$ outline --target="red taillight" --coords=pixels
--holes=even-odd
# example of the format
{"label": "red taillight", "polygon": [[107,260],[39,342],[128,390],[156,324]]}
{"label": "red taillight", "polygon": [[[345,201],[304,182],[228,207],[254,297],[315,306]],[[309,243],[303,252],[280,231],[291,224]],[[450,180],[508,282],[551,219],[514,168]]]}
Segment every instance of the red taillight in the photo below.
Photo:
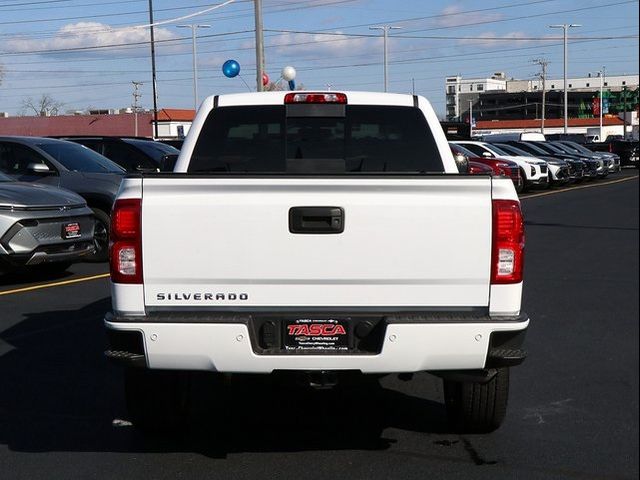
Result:
{"label": "red taillight", "polygon": [[285,95],[284,103],[287,104],[321,103],[336,104],[347,104],[347,98],[344,93],[336,93],[332,92],[322,93],[305,93],[289,93]]}
{"label": "red taillight", "polygon": [[110,263],[111,279],[113,283],[142,284],[142,255],[141,232],[141,199],[120,199],[115,202],[112,212],[111,219],[110,244]]}
{"label": "red taillight", "polygon": [[508,284],[521,282],[523,274],[524,250],[525,239],[524,234],[524,224],[519,202],[512,200],[493,200],[492,260],[491,271],[491,284]]}

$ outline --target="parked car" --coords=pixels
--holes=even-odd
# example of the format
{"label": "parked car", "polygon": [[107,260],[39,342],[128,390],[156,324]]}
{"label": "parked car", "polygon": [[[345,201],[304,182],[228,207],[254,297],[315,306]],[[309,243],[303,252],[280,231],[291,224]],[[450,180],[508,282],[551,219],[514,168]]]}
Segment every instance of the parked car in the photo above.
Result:
{"label": "parked car", "polygon": [[492,169],[494,175],[499,175],[506,176],[511,178],[518,193],[522,192],[524,185],[524,181],[521,175],[519,166],[514,162],[500,158],[488,158],[478,156],[473,152],[460,145],[450,142],[450,147],[453,153],[463,155],[467,158],[469,162],[473,162],[483,164]]}
{"label": "parked car", "polygon": [[184,143],[184,139],[182,138],[180,139],[168,139],[158,140],[158,142],[169,145],[177,149],[177,150],[181,150]]}
{"label": "parked car", "polygon": [[495,144],[500,147],[507,146],[511,148],[515,148],[519,151],[523,151],[536,158],[542,159],[546,161],[560,159],[567,163],[569,167],[569,175],[570,181],[580,182],[587,176],[587,166],[584,161],[574,159],[574,157],[566,155],[551,154],[535,145],[534,143],[522,142],[510,142],[507,144]]}
{"label": "parked car", "polygon": [[453,144],[460,145],[476,154],[478,156],[486,158],[499,158],[512,161],[520,167],[521,176],[524,180],[524,189],[533,186],[539,186],[546,187],[549,185],[548,176],[548,166],[545,161],[530,157],[527,160],[517,156],[513,156],[501,150],[490,143],[475,141],[457,141]]}
{"label": "parked car", "polygon": [[592,143],[586,144],[586,147],[594,151],[602,151],[617,154],[620,158],[621,166],[627,166],[639,168],[639,141],[616,139],[609,140],[609,136],[606,142]]}
{"label": "parked car", "polygon": [[96,218],[94,241],[95,251],[89,258],[94,261],[106,261],[108,257],[108,245],[110,220],[109,213],[125,171],[118,165],[88,148],[79,144],[62,140],[40,137],[2,136],[0,140],[0,171],[12,178],[24,182],[31,182],[65,188],[80,195],[92,210]]}
{"label": "parked car", "polygon": [[0,273],[5,273],[20,268],[44,268],[54,271],[65,271],[72,263],[80,260],[94,252],[94,220],[93,213],[82,197],[70,191],[45,185],[38,185],[16,181],[0,172]]}
{"label": "parked car", "polygon": [[534,158],[546,161],[549,169],[549,184],[552,186],[556,186],[563,185],[571,181],[571,166],[567,161],[544,155],[533,155],[512,145],[504,144],[494,144],[494,145],[512,155],[527,158]]}
{"label": "parked car", "polygon": [[477,162],[473,161],[469,161],[469,173],[473,175],[488,175],[493,176],[495,175],[494,171],[490,166]]}
{"label": "parked car", "polygon": [[618,172],[621,171],[621,165],[620,158],[617,154],[606,152],[595,152],[591,150],[585,146],[579,143],[571,141],[559,141],[553,143],[558,143],[569,147],[574,149],[580,153],[589,156],[611,159],[610,163],[609,168],[610,173]]}
{"label": "parked car", "polygon": [[169,155],[177,157],[179,150],[162,142],[157,142],[151,139],[141,138],[95,136],[91,137],[69,136],[63,139],[84,145],[118,164],[128,172],[156,172],[161,170]]}
{"label": "parked car", "polygon": [[[106,356],[124,364],[124,393],[131,423],[142,430],[180,428],[199,392],[188,386],[194,372],[264,374],[279,372],[304,380],[309,387],[330,388],[351,372],[377,375],[430,372],[442,377],[445,403],[452,428],[461,433],[487,433],[499,427],[507,410],[509,369],[525,360],[526,351],[521,347],[530,318],[521,309],[525,243],[523,216],[512,182],[507,177],[460,175],[434,111],[425,97],[371,92],[311,92],[303,91],[211,96],[203,101],[173,175],[139,175],[127,177],[113,208],[114,241],[111,247],[112,310],[104,317],[109,345]],[[267,135],[252,134],[286,119],[288,125]]]}
{"label": "parked car", "polygon": [[610,166],[612,162],[610,158],[594,154],[591,152],[585,154],[566,144],[558,142],[546,142],[551,146],[559,149],[564,152],[579,158],[585,157],[598,162],[597,173],[599,178],[605,178],[610,172]]}
{"label": "parked car", "polygon": [[569,158],[580,160],[585,163],[586,167],[585,172],[585,177],[593,179],[598,177],[600,173],[604,168],[603,162],[581,155],[569,153],[559,148],[554,146],[548,142],[522,142],[529,145],[535,145],[549,154],[558,158],[564,159]]}

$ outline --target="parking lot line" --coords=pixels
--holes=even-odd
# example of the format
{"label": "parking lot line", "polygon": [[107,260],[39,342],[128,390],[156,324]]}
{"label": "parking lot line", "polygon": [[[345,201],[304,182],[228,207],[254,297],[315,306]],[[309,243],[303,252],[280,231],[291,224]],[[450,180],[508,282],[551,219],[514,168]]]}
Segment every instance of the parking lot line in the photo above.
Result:
{"label": "parking lot line", "polygon": [[601,182],[594,184],[586,185],[559,190],[549,191],[530,195],[522,196],[521,200],[539,197],[557,194],[570,192],[583,189],[609,185],[623,182],[639,178],[639,175],[635,175],[633,176],[627,177],[620,179],[613,180],[606,182]]}
{"label": "parking lot line", "polygon": [[0,291],[0,296],[2,296],[20,293],[42,289],[73,284],[78,283],[90,281],[100,279],[107,278],[111,275],[108,272],[103,274],[93,275],[91,276],[81,277],[63,281],[40,284],[34,285],[27,287],[19,288],[10,290]]}

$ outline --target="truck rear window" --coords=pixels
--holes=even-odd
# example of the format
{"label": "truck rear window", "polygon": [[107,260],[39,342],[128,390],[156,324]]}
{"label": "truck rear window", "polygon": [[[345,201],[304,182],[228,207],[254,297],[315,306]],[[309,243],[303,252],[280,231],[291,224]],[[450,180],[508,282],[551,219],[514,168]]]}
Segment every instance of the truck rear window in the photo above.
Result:
{"label": "truck rear window", "polygon": [[310,115],[287,115],[287,108],[283,106],[253,106],[221,107],[212,110],[203,126],[192,155],[188,170],[193,173],[274,174],[339,174],[387,172],[392,173],[444,173],[443,163],[426,119],[420,110],[412,107],[346,105],[343,110],[319,106],[309,110]]}

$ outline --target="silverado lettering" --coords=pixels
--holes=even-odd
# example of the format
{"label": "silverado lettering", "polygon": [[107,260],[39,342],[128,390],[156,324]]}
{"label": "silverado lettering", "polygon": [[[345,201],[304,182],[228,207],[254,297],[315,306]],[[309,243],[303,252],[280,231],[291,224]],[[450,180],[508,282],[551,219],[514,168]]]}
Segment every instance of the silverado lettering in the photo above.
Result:
{"label": "silverado lettering", "polygon": [[244,293],[170,293],[157,293],[155,298],[159,301],[173,300],[176,301],[183,301],[192,300],[196,301],[229,300],[227,301],[240,300],[245,301],[249,299],[248,294]]}

